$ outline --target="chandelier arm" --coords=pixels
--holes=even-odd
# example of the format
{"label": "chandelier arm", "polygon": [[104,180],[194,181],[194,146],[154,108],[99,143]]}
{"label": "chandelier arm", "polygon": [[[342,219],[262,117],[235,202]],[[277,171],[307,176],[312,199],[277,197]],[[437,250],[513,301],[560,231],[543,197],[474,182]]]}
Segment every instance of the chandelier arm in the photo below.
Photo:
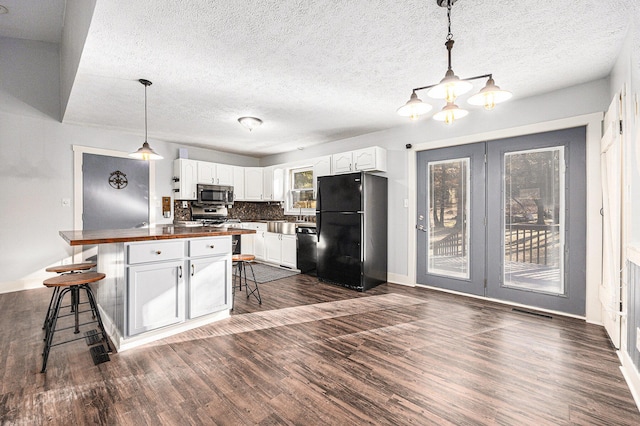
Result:
{"label": "chandelier arm", "polygon": [[[492,74],[483,74],[485,75],[481,75],[468,78],[461,79],[459,80],[465,81],[469,81],[484,78],[492,78]],[[439,84],[434,84],[426,86],[419,87],[412,89],[413,94],[414,92],[422,90],[429,89],[436,86],[441,83],[437,83]]]}

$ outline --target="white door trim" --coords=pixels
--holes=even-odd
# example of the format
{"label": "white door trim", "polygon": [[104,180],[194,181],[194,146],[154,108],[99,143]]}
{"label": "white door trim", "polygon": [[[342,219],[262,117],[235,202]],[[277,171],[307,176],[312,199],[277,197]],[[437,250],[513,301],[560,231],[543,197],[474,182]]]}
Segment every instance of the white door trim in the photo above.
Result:
{"label": "white door trim", "polygon": [[416,267],[417,239],[415,227],[417,220],[416,212],[417,208],[417,151],[493,140],[582,126],[586,126],[586,168],[587,172],[586,181],[587,194],[586,205],[587,210],[586,261],[586,298],[585,317],[588,322],[601,324],[602,320],[600,303],[598,293],[600,284],[602,251],[602,231],[600,211],[602,196],[600,181],[600,151],[601,125],[603,118],[603,113],[599,112],[567,118],[476,134],[415,144],[407,153],[409,195],[408,252],[408,273],[411,285],[416,285]]}

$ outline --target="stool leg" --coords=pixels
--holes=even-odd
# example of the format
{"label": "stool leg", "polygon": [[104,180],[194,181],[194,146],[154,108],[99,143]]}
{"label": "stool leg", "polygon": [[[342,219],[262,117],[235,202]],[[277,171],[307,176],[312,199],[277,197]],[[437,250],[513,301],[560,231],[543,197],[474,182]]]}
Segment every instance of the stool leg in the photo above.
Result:
{"label": "stool leg", "polygon": [[259,289],[252,266],[251,262],[242,262],[244,263],[248,263],[252,274],[254,285],[255,286],[253,290],[249,291],[249,288],[246,279],[246,265],[245,268],[245,285],[247,288],[247,299],[252,294],[255,296],[260,305],[261,303],[261,297],[259,291]]}
{"label": "stool leg", "polygon": [[51,311],[53,305],[59,289],[59,287],[55,287],[52,293],[46,316],[43,325],[42,329],[44,330],[47,326],[47,322],[48,323],[50,319]]}
{"label": "stool leg", "polygon": [[75,325],[74,334],[79,334],[80,330],[79,329],[79,301],[80,295],[79,290],[79,286],[71,286],[72,306],[72,312],[74,312]]}
{"label": "stool leg", "polygon": [[45,373],[49,354],[53,338],[55,332],[55,328],[60,309],[61,303],[66,293],[70,291],[70,288],[66,288],[63,290],[59,291],[55,304],[50,323],[49,327],[50,327],[49,331],[46,337],[45,347],[43,353],[43,365],[41,373]]}
{"label": "stool leg", "polygon": [[91,289],[87,284],[83,284],[82,286],[86,291],[90,306],[92,310],[93,314],[97,321],[104,340],[107,346],[108,352],[112,352],[108,338],[97,307],[93,293]]}

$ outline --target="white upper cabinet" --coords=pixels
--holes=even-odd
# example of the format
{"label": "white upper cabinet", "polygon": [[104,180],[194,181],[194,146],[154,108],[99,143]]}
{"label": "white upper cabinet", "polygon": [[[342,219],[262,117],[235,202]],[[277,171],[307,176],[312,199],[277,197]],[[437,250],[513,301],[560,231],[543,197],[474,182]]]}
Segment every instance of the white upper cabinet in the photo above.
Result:
{"label": "white upper cabinet", "polygon": [[273,200],[273,179],[274,171],[272,167],[263,168],[263,185],[262,200],[269,201]]}
{"label": "white upper cabinet", "polygon": [[263,201],[263,169],[260,167],[244,167],[245,175],[245,184],[244,199],[247,201]]}
{"label": "white upper cabinet", "polygon": [[245,172],[244,167],[237,166],[233,166],[232,174],[233,174],[234,198],[234,200],[243,201],[245,198]]}
{"label": "white upper cabinet", "polygon": [[173,164],[174,168],[174,198],[178,200],[196,200],[196,185],[198,181],[198,161],[186,159],[176,159]]}
{"label": "white upper cabinet", "polygon": [[333,173],[336,174],[363,171],[373,171],[386,172],[387,168],[386,150],[380,147],[375,146],[362,149],[336,154],[333,155]]}
{"label": "white upper cabinet", "polygon": [[224,164],[220,164],[202,161],[197,161],[197,173],[198,183],[224,185],[233,185],[233,166]]}
{"label": "white upper cabinet", "polygon": [[263,201],[284,201],[284,171],[282,168],[274,167],[263,168]]}
{"label": "white upper cabinet", "polygon": [[232,186],[234,183],[234,167],[230,165],[224,164],[216,164],[216,184],[223,185],[227,185]]}

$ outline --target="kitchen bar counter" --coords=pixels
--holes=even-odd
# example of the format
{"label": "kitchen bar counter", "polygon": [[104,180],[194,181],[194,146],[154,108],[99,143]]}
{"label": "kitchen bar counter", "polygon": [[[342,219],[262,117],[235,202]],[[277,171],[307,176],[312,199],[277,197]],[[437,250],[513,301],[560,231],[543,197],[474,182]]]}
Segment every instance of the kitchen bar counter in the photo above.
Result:
{"label": "kitchen bar counter", "polygon": [[226,227],[198,226],[192,227],[181,227],[168,224],[166,225],[158,225],[146,228],[123,229],[109,230],[83,230],[61,231],[59,233],[62,238],[71,246],[129,242],[164,240],[187,238],[208,237],[247,234],[255,233],[255,230]]}
{"label": "kitchen bar counter", "polygon": [[85,231],[59,231],[60,235],[70,246],[97,245],[97,271],[107,274],[104,280],[92,286],[105,328],[118,351],[124,350],[229,317],[232,299],[232,235],[255,234],[256,230],[213,226],[184,227],[167,224],[145,228]]}

